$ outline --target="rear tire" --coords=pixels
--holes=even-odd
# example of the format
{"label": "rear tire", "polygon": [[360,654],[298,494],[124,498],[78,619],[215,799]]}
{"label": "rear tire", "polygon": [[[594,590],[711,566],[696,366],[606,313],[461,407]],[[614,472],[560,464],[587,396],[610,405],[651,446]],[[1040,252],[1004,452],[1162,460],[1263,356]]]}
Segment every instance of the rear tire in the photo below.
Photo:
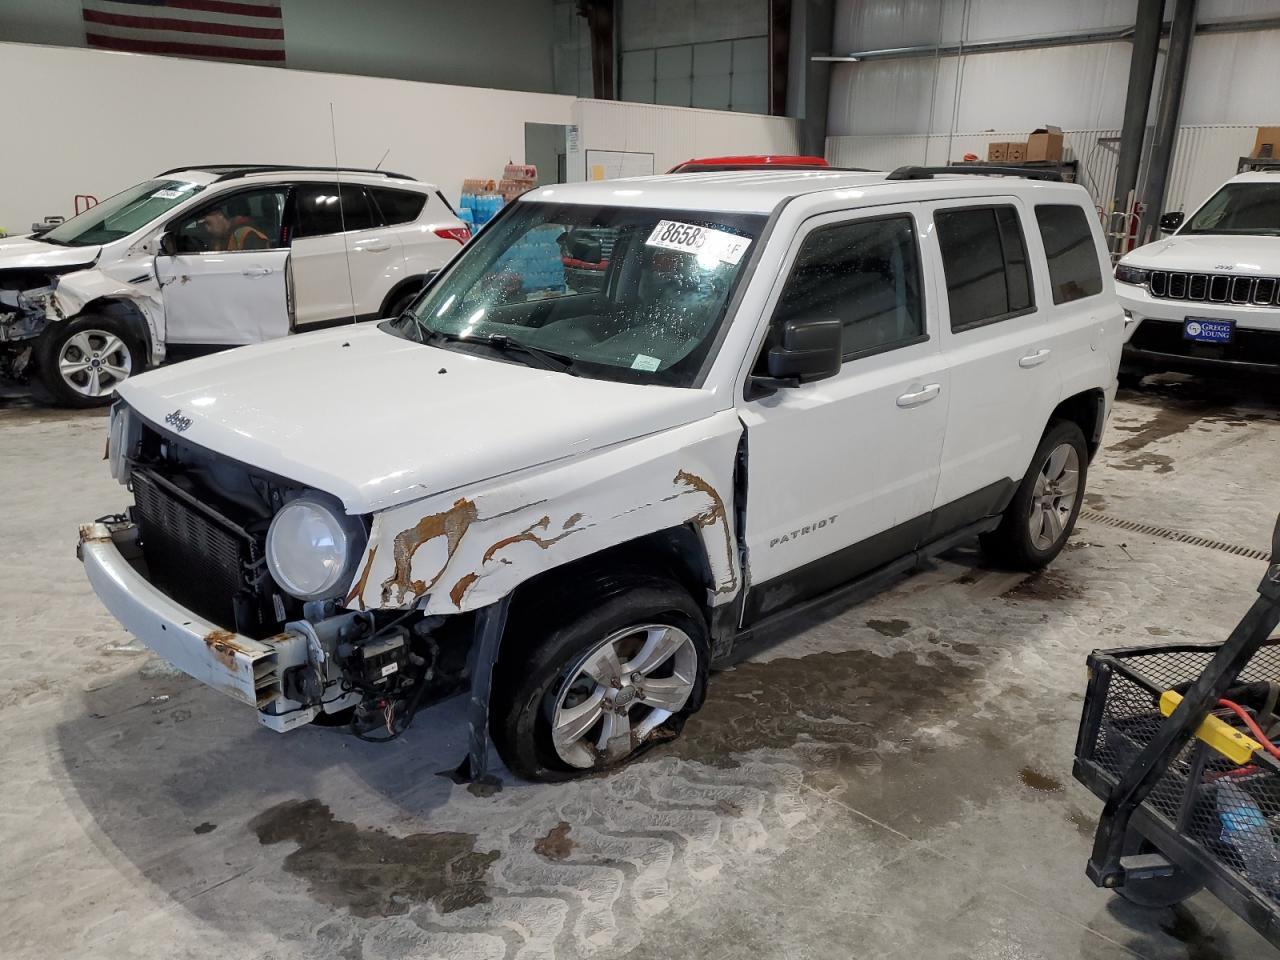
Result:
{"label": "rear tire", "polygon": [[37,371],[41,383],[56,403],[69,407],[86,408],[110,404],[114,399],[117,386],[125,380],[142,372],[146,368],[145,348],[128,324],[115,317],[103,314],[85,313],[71,320],[57,323],[47,330],[37,346]]}
{"label": "rear tire", "polygon": [[1028,470],[1004,513],[999,528],[981,537],[982,546],[990,559],[1002,565],[1018,570],[1036,570],[1044,567],[1061,552],[1073,528],[1083,499],[1088,467],[1088,450],[1082,430],[1074,422],[1059,420],[1052,422],[1042,438]]}
{"label": "rear tire", "polygon": [[582,591],[574,610],[561,613],[548,623],[504,640],[504,649],[519,652],[509,659],[500,657],[496,673],[490,729],[498,751],[510,771],[528,780],[563,781],[625,764],[653,744],[677,735],[687,717],[702,704],[709,662],[709,646],[704,616],[687,591],[667,580],[637,575],[620,584],[615,580],[608,591]]}

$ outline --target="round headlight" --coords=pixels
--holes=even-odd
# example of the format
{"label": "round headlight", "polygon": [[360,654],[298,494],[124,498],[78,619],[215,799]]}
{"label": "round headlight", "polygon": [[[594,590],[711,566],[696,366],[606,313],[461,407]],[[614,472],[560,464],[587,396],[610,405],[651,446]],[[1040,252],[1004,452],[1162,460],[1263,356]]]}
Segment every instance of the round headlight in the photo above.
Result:
{"label": "round headlight", "polygon": [[354,574],[354,569],[364,545],[365,531],[360,519],[344,514],[335,500],[315,492],[308,492],[291,500],[277,512],[269,527],[266,544],[266,561],[271,574],[281,588],[292,596],[305,600],[329,599],[341,593]]}

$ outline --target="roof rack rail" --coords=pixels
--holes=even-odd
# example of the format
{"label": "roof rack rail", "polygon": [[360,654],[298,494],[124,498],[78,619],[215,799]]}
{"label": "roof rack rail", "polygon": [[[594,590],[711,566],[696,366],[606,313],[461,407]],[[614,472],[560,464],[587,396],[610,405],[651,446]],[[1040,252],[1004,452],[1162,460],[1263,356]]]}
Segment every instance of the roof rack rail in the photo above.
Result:
{"label": "roof rack rail", "polygon": [[1011,166],[993,166],[978,164],[954,164],[942,166],[918,166],[910,165],[898,167],[886,176],[886,180],[912,180],[931,179],[937,174],[964,174],[984,176],[1009,176],[1042,181],[1063,182],[1063,176],[1057,171]]}
{"label": "roof rack rail", "polygon": [[1237,173],[1252,172],[1262,172],[1271,173],[1280,171],[1280,158],[1271,157],[1267,158],[1241,157],[1238,162]]}
{"label": "roof rack rail", "polygon": [[[288,172],[296,171],[305,172],[331,172],[336,169],[332,166],[323,166],[280,164],[188,164],[164,171],[156,176],[165,176],[188,170],[198,170],[218,174],[217,181],[228,180],[259,173]],[[336,168],[339,173],[357,173],[383,176],[390,179],[411,180],[415,178],[405,174],[376,169],[340,166]]]}

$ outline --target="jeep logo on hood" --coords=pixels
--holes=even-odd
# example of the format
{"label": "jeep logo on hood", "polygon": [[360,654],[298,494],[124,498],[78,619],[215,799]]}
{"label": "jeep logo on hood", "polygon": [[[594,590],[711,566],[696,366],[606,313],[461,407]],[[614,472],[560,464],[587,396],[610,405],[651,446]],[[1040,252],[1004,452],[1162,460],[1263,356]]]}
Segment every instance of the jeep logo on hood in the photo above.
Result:
{"label": "jeep logo on hood", "polygon": [[170,425],[179,433],[186,431],[192,424],[191,418],[182,415],[180,408],[165,416],[164,420],[166,424]]}

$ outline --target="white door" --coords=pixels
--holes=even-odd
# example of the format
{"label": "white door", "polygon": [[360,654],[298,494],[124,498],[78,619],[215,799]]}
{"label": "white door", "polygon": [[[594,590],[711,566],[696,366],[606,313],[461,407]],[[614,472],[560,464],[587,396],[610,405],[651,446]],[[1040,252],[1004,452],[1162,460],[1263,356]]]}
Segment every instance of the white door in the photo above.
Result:
{"label": "white door", "polygon": [[404,277],[404,257],[401,242],[394,228],[381,225],[381,219],[360,184],[298,183],[295,189],[295,208],[291,263],[294,303],[294,328],[300,330],[354,318],[363,320],[376,318],[388,293]]}
{"label": "white door", "polygon": [[961,505],[960,520],[967,522],[998,508],[1027,470],[1049,416],[1060,396],[1060,356],[1045,318],[1050,314],[1026,253],[1030,225],[1020,202],[1013,197],[940,204],[933,212],[937,245],[934,250],[940,261],[938,299],[944,301],[943,347],[950,363],[952,383],[950,412],[935,508],[940,510]]}
{"label": "white door", "polygon": [[225,194],[185,215],[166,230],[178,252],[156,256],[155,266],[163,297],[167,343],[201,345],[240,345],[278,338],[289,332],[286,278],[289,250],[283,244],[281,225],[288,187],[277,186]]}
{"label": "white door", "polygon": [[754,620],[801,598],[810,597],[913,551],[926,531],[936,487],[948,405],[948,376],[939,348],[936,311],[925,285],[916,204],[862,213],[825,215],[809,221],[797,237],[772,314],[761,357],[776,340],[775,332],[785,320],[837,318],[844,322],[844,362],[837,376],[746,401],[739,410],[747,431],[747,515],[744,529],[748,548],[749,589],[745,620]]}

